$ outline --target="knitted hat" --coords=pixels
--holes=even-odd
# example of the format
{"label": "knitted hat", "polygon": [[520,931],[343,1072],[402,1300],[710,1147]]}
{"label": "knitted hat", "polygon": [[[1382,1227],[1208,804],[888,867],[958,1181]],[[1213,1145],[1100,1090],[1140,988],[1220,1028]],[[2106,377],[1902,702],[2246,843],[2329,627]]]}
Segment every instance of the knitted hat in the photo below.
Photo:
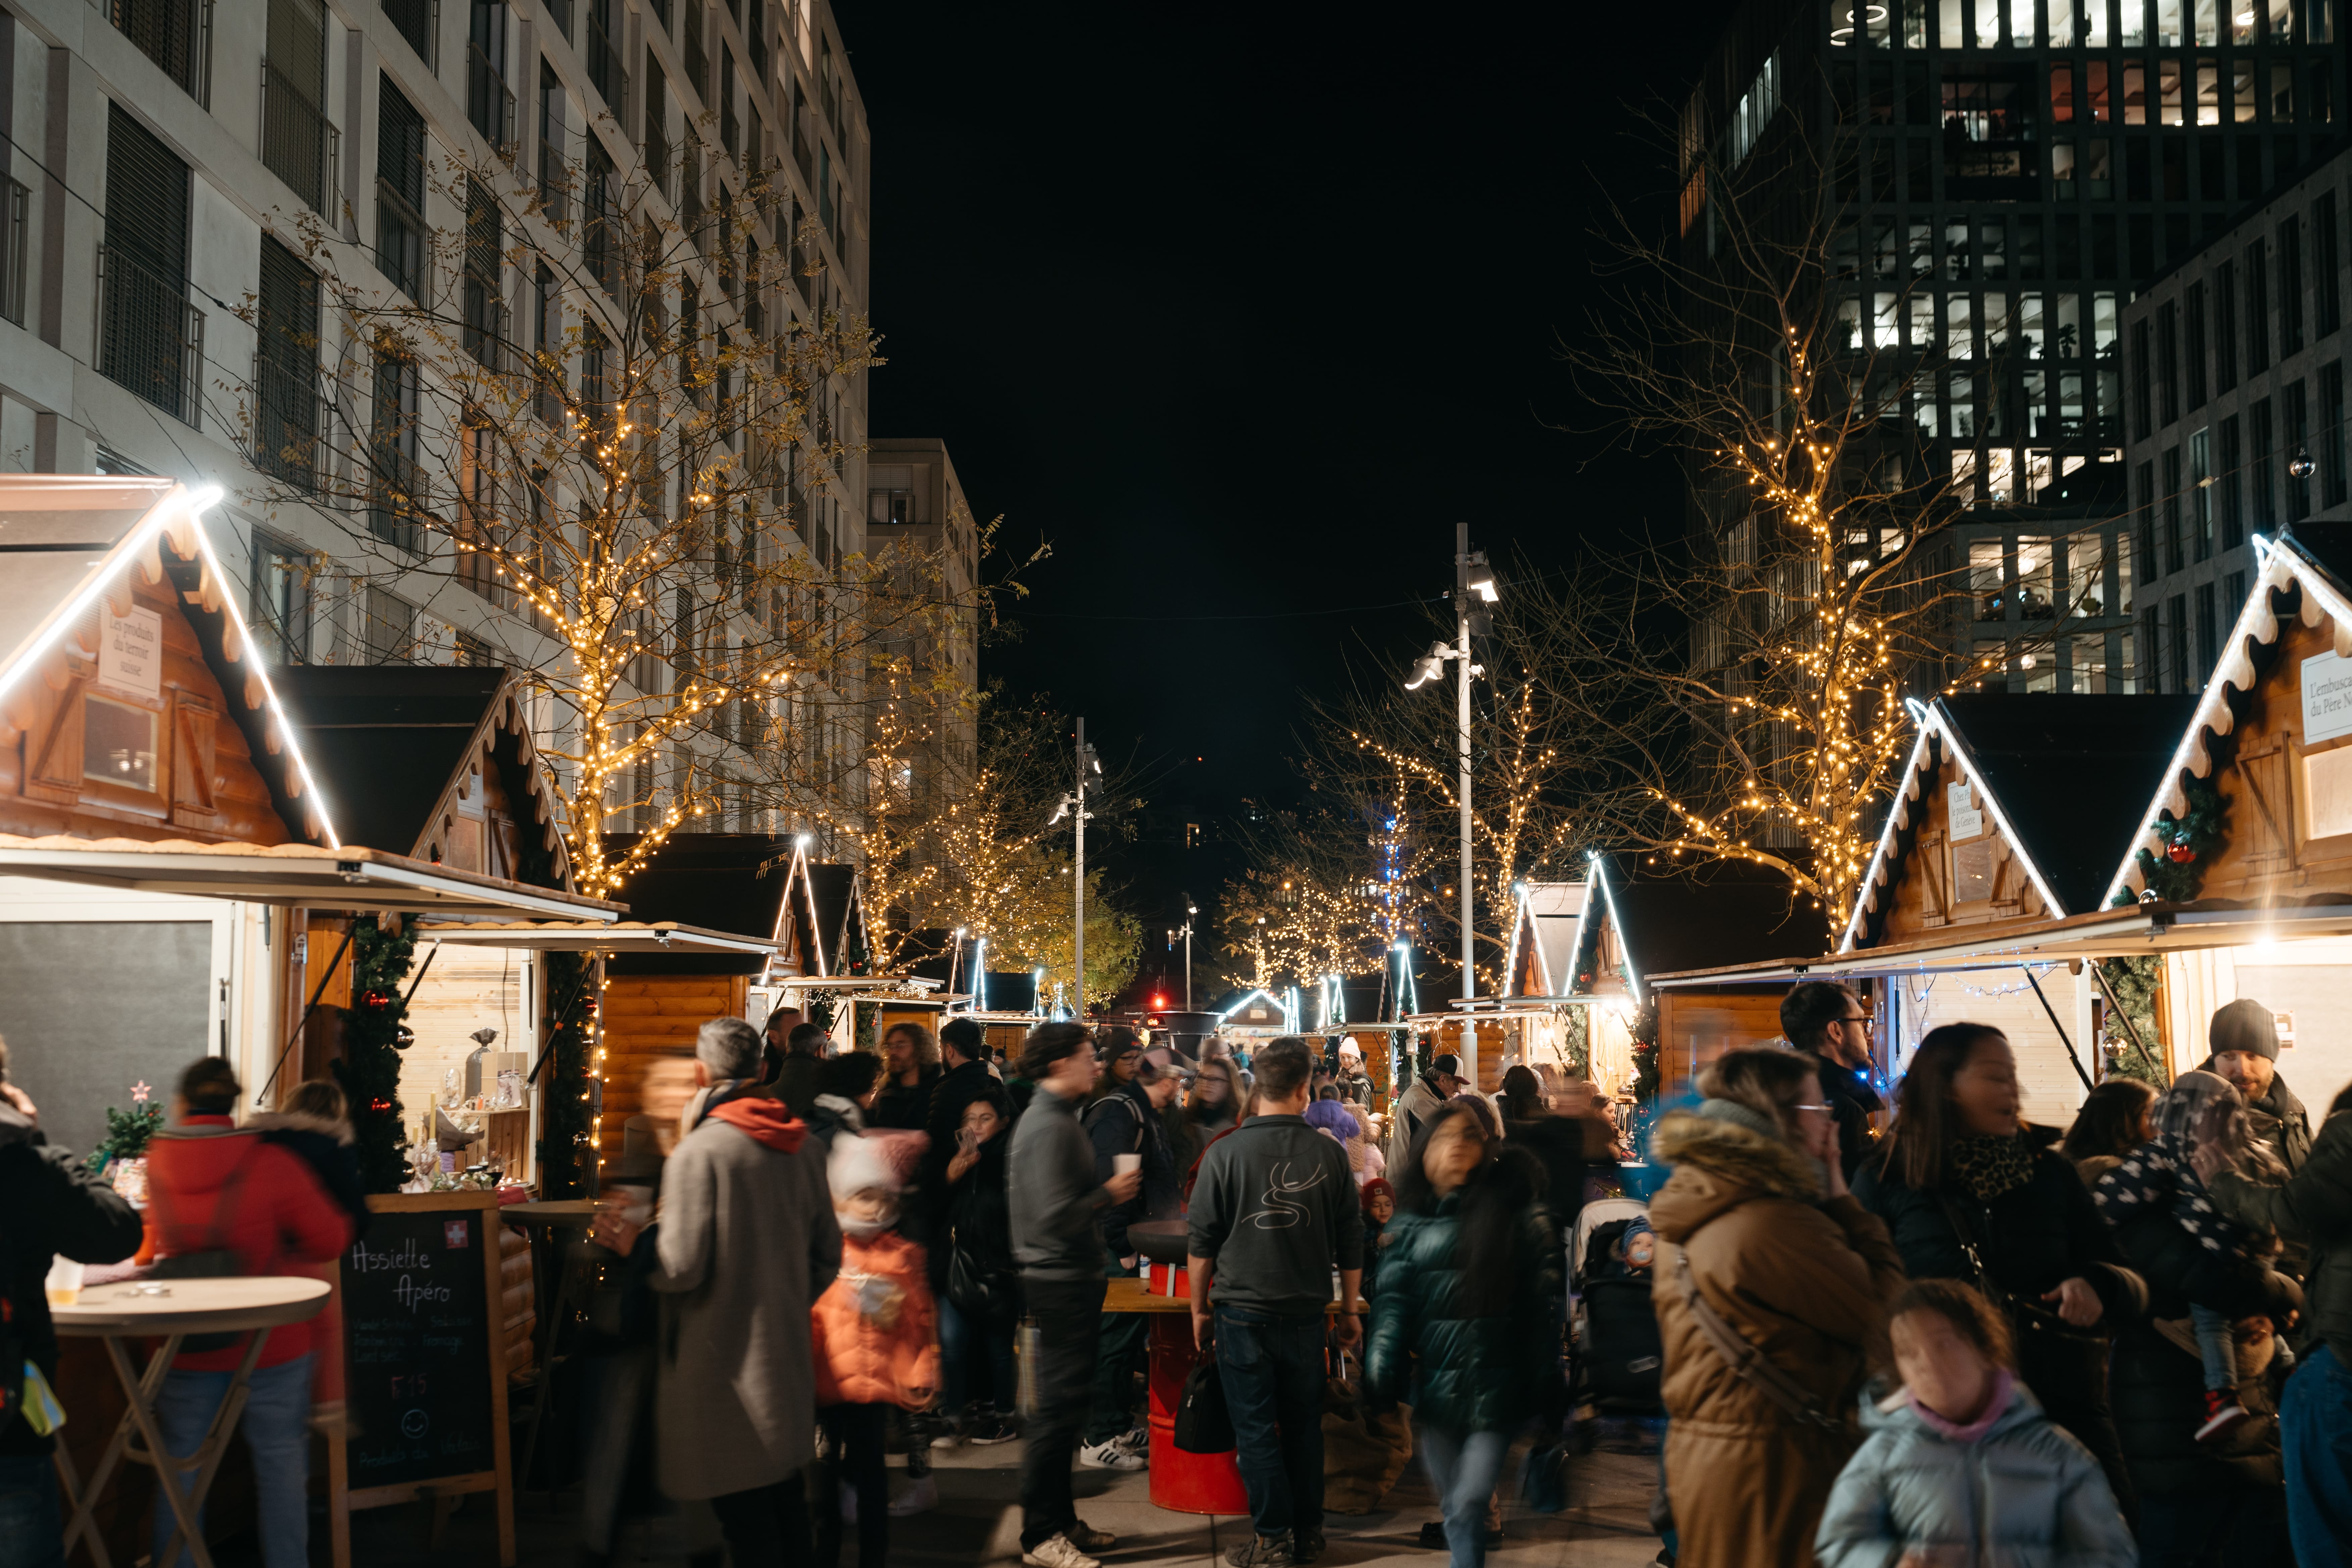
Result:
{"label": "knitted hat", "polygon": [[2252,999],[2242,998],[2227,1004],[2213,1014],[2209,1027],[2209,1047],[2211,1053],[2242,1052],[2276,1060],[2280,1053],[2273,1014],[2263,1004]]}

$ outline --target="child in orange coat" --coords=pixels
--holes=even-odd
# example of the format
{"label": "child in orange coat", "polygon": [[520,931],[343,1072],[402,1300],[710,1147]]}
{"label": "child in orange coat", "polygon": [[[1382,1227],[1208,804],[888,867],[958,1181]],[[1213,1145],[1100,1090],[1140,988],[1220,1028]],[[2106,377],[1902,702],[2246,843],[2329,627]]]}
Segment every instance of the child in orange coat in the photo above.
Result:
{"label": "child in orange coat", "polygon": [[[860,1568],[885,1568],[889,1514],[885,1449],[889,1409],[920,1410],[933,1404],[940,1380],[935,1312],[923,1247],[896,1233],[901,1180],[880,1138],[852,1135],[845,1129],[834,1139],[827,1173],[844,1244],[840,1274],[812,1308],[812,1342],[819,1418],[837,1472],[855,1489]],[[819,1568],[828,1568],[838,1552],[838,1528],[820,1531]],[[819,1509],[829,1513],[837,1488],[821,1489]]]}

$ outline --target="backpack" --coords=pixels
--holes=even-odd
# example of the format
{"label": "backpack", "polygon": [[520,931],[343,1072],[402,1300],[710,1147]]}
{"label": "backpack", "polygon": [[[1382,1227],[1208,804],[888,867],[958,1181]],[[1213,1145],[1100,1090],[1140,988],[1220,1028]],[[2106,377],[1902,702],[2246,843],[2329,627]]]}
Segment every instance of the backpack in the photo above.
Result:
{"label": "backpack", "polygon": [[[241,1262],[226,1240],[246,1175],[256,1153],[250,1151],[232,1168],[207,1228],[213,1247],[192,1252],[176,1253],[157,1258],[149,1268],[148,1278],[154,1279],[232,1278],[242,1275]],[[183,1340],[181,1350],[189,1352],[208,1352],[232,1348],[245,1337],[244,1331],[220,1333],[191,1334]],[[152,1184],[149,1200],[158,1212],[159,1230],[167,1235],[174,1227],[166,1184]]]}

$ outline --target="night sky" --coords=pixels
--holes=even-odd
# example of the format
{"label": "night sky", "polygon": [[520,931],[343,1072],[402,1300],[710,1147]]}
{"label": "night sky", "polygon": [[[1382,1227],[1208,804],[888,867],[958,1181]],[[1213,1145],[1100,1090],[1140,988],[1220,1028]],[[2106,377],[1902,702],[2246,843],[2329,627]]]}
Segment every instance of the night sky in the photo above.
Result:
{"label": "night sky", "polygon": [[[1183,887],[1206,901],[1235,867],[1220,831],[1253,801],[1287,798],[1300,692],[1390,678],[1428,636],[1420,600],[1449,586],[1454,521],[1501,563],[1516,548],[1548,564],[1569,556],[1580,533],[1612,537],[1681,515],[1672,471],[1548,426],[1587,422],[1558,351],[1591,308],[1601,184],[1656,226],[1671,220],[1671,188],[1653,120],[1680,102],[1731,7],[1717,0],[1667,13],[1638,6],[1199,8],[836,0],[875,137],[873,314],[888,362],[871,384],[875,434],[944,437],[977,514],[1005,514],[1009,542],[1052,542],[1013,641],[985,650],[982,672],[1085,717],[1107,763],[1129,762],[1148,784],[1152,813],[1108,864],[1151,930],[1164,923]],[[1208,850],[1184,854],[1184,821],[1210,829]]]}

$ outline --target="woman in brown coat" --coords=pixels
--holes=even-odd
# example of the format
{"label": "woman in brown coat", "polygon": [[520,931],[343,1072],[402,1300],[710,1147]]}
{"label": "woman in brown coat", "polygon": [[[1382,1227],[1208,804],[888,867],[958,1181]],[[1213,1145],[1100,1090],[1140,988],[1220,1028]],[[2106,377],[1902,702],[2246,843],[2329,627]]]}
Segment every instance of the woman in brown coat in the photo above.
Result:
{"label": "woman in brown coat", "polygon": [[[1838,1161],[1835,1122],[1823,1100],[1813,1058],[1779,1048],[1731,1050],[1699,1077],[1703,1104],[1663,1119],[1654,1145],[1674,1174],[1651,1205],[1651,1222],[1663,1243],[1654,1297],[1665,1353],[1664,1396],[1671,1417],[1664,1457],[1667,1489],[1679,1537],[1678,1568],[1811,1565],[1813,1538],[1832,1485],[1856,1444],[1852,1419],[1868,1349],[1882,1342],[1888,1305],[1906,1281],[1885,1226],[1849,1195]],[[1735,1333],[1768,1361],[1801,1415],[1738,1372],[1690,1302],[1693,1288]]]}

